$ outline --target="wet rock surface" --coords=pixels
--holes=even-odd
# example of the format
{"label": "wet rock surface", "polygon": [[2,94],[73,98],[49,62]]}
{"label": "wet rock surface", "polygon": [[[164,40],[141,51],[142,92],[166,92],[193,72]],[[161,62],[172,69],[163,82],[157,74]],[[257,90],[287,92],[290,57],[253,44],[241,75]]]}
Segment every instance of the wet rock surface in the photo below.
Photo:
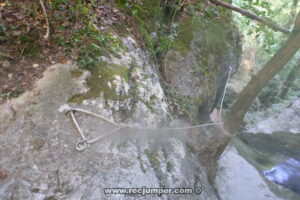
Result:
{"label": "wet rock surface", "polygon": [[216,179],[216,183],[218,190],[219,194],[223,200],[236,200],[240,199],[249,200],[257,199],[264,200],[277,200],[286,199],[278,197],[272,192],[267,184],[257,170],[244,158],[239,154],[235,147],[229,147],[223,156],[218,162],[218,171]]}

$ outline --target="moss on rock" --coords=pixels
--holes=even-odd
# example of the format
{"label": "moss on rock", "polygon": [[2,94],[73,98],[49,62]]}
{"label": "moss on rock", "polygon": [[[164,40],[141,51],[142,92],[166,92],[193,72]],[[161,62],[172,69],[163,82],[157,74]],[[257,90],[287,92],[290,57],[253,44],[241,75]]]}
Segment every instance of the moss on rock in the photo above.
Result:
{"label": "moss on rock", "polygon": [[195,25],[196,25],[193,17],[189,17],[189,18],[184,20],[180,23],[179,28],[178,37],[176,38],[174,48],[175,46],[175,51],[179,52],[182,56],[186,56],[190,46],[191,41],[194,39],[194,35]]}
{"label": "moss on rock", "polygon": [[74,69],[70,71],[70,72],[72,76],[72,77],[77,78],[79,78],[83,73],[83,71],[79,69]]}
{"label": "moss on rock", "polygon": [[129,80],[127,67],[110,63],[105,62],[101,62],[91,69],[90,68],[91,76],[92,77],[87,78],[86,83],[87,81],[87,85],[90,89],[89,91],[84,94],[76,94],[68,100],[70,101],[68,102],[73,102],[80,103],[84,100],[87,99],[91,99],[99,97],[101,93],[103,93],[106,105],[108,104],[108,100],[122,101],[129,97],[125,94],[117,94],[116,90],[117,86],[115,85],[114,80],[116,80],[116,76],[119,76],[126,82],[130,81]]}
{"label": "moss on rock", "polygon": [[145,153],[147,156],[149,161],[152,166],[152,167],[156,168],[158,167],[160,163],[158,157],[158,156],[155,152],[150,150],[146,150]]}

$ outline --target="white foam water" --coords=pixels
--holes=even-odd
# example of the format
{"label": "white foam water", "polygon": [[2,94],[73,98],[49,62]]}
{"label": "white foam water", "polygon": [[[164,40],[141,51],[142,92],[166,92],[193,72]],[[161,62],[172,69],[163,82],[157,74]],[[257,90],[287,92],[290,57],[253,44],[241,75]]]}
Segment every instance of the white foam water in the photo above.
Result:
{"label": "white foam water", "polygon": [[293,158],[290,158],[284,162],[279,164],[268,170],[263,171],[263,173],[268,180],[286,187],[299,194],[300,194],[300,161]]}

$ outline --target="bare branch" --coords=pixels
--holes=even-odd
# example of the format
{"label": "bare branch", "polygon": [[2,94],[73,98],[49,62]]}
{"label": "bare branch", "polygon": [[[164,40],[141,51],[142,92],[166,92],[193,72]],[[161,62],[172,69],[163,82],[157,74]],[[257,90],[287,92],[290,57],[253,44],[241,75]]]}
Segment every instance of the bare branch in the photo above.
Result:
{"label": "bare branch", "polygon": [[44,39],[48,39],[49,37],[50,31],[50,27],[48,18],[46,10],[44,5],[43,0],[40,0],[40,3],[43,10],[47,25],[47,31],[44,37]]}
{"label": "bare branch", "polygon": [[11,59],[15,59],[15,58],[8,54],[0,51],[0,57],[10,58]]}
{"label": "bare branch", "polygon": [[220,0],[208,0],[211,2],[216,5],[218,5],[226,8],[237,12],[247,17],[257,21],[267,26],[272,29],[272,30],[281,32],[285,34],[289,34],[290,32],[291,31],[287,30],[286,29],[271,21],[261,17],[247,10],[246,10],[236,7],[229,3],[224,2]]}

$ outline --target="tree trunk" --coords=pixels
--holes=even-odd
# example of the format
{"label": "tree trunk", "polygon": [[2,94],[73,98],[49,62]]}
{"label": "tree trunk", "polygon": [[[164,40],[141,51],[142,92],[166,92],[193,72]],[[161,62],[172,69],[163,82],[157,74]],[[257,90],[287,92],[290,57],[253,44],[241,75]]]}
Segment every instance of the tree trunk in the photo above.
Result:
{"label": "tree trunk", "polygon": [[284,81],[283,86],[278,96],[281,99],[285,99],[289,91],[291,85],[293,84],[295,80],[298,76],[297,76],[299,72],[299,68],[300,60],[299,60],[296,65],[294,65],[286,77]]}
{"label": "tree trunk", "polygon": [[298,4],[298,0],[293,0],[292,9],[291,7],[290,16],[288,22],[286,26],[289,30],[290,28],[293,24],[294,18],[295,18],[297,13],[296,14]]}
{"label": "tree trunk", "polygon": [[279,72],[285,65],[294,55],[300,47],[300,34],[299,30],[300,22],[300,12],[299,12],[296,19],[294,29],[289,37],[286,42],[272,58],[268,62],[250,81],[240,94],[237,100],[234,104],[225,118],[224,125],[225,130],[226,130],[233,135],[238,130],[242,123],[245,115],[251,104],[261,90],[266,84],[269,80],[273,78],[275,74]]}
{"label": "tree trunk", "polygon": [[[300,58],[295,66],[294,65],[288,74],[285,78],[283,85],[281,89],[278,93],[277,97],[280,99],[285,99],[289,91],[290,86],[292,85],[297,76],[297,72],[300,70],[297,70],[299,66],[300,62]],[[298,0],[293,0],[293,2],[290,13],[290,17],[286,26],[287,28],[291,28],[291,27],[293,24],[294,18],[295,18],[297,13],[296,12],[297,7],[298,3]]]}

